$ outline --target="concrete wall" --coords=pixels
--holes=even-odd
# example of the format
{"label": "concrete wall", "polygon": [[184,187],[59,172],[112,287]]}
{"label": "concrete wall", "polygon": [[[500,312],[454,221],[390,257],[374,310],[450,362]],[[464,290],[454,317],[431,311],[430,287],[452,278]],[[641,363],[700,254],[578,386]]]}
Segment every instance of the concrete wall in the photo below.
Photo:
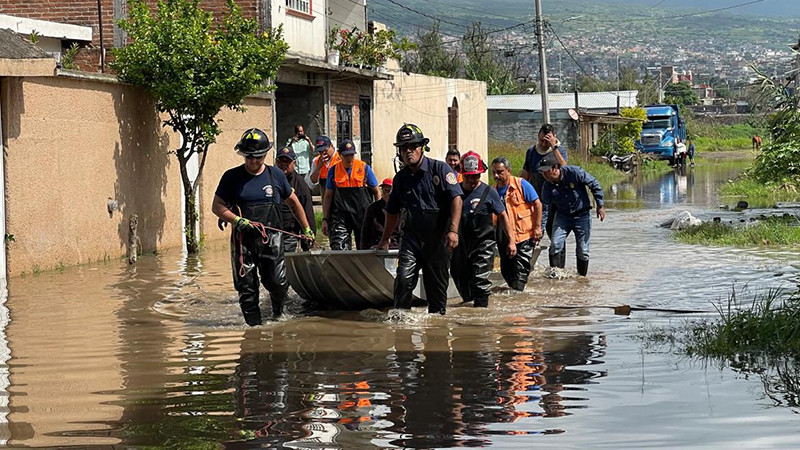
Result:
{"label": "concrete wall", "polygon": [[[5,147],[7,230],[15,239],[7,245],[9,275],[108,258],[116,258],[126,254],[130,216],[137,213],[139,220],[139,237],[144,251],[182,246],[182,195],[178,162],[167,152],[179,146],[179,136],[162,126],[151,99],[143,91],[123,84],[63,77],[34,77],[30,78],[3,78],[1,83],[3,139]],[[272,133],[271,100],[254,98],[247,101],[248,113],[223,112],[223,133],[210,151],[204,174],[208,182],[201,185],[199,206],[202,218],[200,229],[210,239],[226,239],[227,235],[216,231],[216,220],[210,212],[210,203],[217,180],[225,169],[242,162],[232,149],[243,130],[253,125]],[[108,200],[116,200],[119,209],[110,214],[107,208]]]}
{"label": "concrete wall", "polygon": [[[538,131],[543,124],[541,112],[523,111],[498,111],[492,110],[488,111],[489,137],[492,141],[521,143],[526,145],[526,148],[534,144],[537,138]],[[551,111],[551,118],[550,123],[556,128],[556,135],[561,142],[569,151],[578,149],[579,130],[577,122],[570,117],[566,111]]]}
{"label": "concrete wall", "polygon": [[313,58],[322,60],[326,59],[326,45],[327,33],[325,16],[328,1],[318,0],[312,1],[313,14],[314,18],[298,16],[288,12],[283,0],[272,0],[271,15],[271,23],[273,28],[283,25],[284,38],[289,45],[289,54]]}
{"label": "concrete wall", "polygon": [[394,175],[392,159],[395,155],[394,144],[397,130],[405,123],[415,123],[430,140],[431,151],[429,156],[443,160],[447,150],[448,136],[448,109],[456,97],[459,108],[458,135],[458,149],[463,153],[470,150],[476,151],[485,158],[487,154],[487,127],[486,88],[485,83],[470,80],[450,79],[414,74],[406,75],[401,72],[396,72],[392,81],[374,81],[373,132],[373,166],[379,179]]}

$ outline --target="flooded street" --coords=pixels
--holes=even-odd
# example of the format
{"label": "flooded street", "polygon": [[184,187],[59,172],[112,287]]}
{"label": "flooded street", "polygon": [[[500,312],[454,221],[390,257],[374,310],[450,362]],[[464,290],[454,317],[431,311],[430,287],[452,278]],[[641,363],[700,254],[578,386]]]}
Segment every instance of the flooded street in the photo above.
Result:
{"label": "flooded street", "polygon": [[[320,311],[293,296],[288,317],[249,330],[244,326],[230,279],[227,249],[210,250],[188,265],[178,253],[143,257],[134,269],[119,261],[10,280],[0,344],[0,439],[8,446],[227,448],[440,448],[490,446],[498,448],[654,447],[731,448],[791,448],[800,445],[800,418],[795,396],[773,372],[752,376],[642,345],[641,329],[680,324],[689,319],[714,316],[712,302],[726,298],[733,286],[755,292],[760,288],[797,285],[800,273],[797,253],[753,249],[711,248],[678,244],[658,224],[684,210],[705,219],[715,215],[736,216],[736,212],[720,211],[716,188],[743,169],[746,162],[724,162],[619,184],[607,189],[607,220],[593,222],[592,257],[588,280],[574,277],[574,240],[568,240],[567,278],[547,279],[543,254],[524,294],[498,289],[483,312],[451,300],[447,316],[429,316],[422,307],[407,313],[370,310],[356,312]],[[689,314],[642,311],[621,317],[605,306],[621,305],[710,312]]]}

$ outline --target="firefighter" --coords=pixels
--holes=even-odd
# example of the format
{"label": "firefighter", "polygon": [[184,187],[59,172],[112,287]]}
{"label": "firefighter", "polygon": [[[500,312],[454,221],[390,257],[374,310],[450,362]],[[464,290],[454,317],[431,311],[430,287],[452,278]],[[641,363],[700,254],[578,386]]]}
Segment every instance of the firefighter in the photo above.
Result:
{"label": "firefighter", "polygon": [[[506,208],[496,190],[481,181],[480,177],[487,169],[480,157],[477,153],[471,151],[464,154],[461,160],[460,171],[464,178],[461,187],[464,194],[459,233],[459,244],[453,252],[450,271],[456,286],[464,302],[473,302],[474,307],[487,307],[492,282],[488,280],[493,268],[495,240],[494,216],[498,216],[500,225],[507,235],[511,235]],[[500,252],[505,252],[509,258],[514,258],[516,251],[515,240],[506,240],[506,248]]]}
{"label": "firefighter", "polygon": [[340,143],[339,150],[340,161],[333,165],[328,171],[324,194],[322,228],[323,233],[330,237],[330,246],[332,250],[352,250],[351,234],[355,234],[356,245],[360,247],[361,227],[366,211],[374,199],[380,199],[381,195],[376,177],[370,166],[355,158],[356,151],[355,146],[350,140],[345,139]]}
{"label": "firefighter", "polygon": [[535,247],[542,237],[541,217],[542,213],[542,205],[534,188],[527,180],[511,175],[511,164],[507,158],[501,156],[496,158],[492,162],[492,170],[495,183],[495,188],[506,207],[512,234],[508,234],[498,227],[497,239],[498,245],[502,247],[510,240],[515,242],[517,251],[515,257],[511,258],[500,252],[500,263],[501,273],[508,286],[514,290],[523,291],[527,282],[531,269],[531,261]]}
{"label": "firefighter", "polygon": [[313,240],[313,233],[308,223],[303,207],[280,169],[265,164],[265,157],[272,145],[263,131],[255,128],[246,131],[234,148],[244,159],[244,164],[226,171],[223,175],[216,190],[211,211],[225,222],[232,223],[232,257],[234,286],[239,294],[239,303],[246,322],[251,327],[262,323],[259,301],[259,279],[271,296],[273,317],[280,317],[287,294],[288,286],[284,262],[281,227],[282,223],[280,208],[281,203],[287,203],[300,222],[304,235]]}
{"label": "firefighter", "polygon": [[545,209],[551,204],[556,205],[556,213],[553,219],[553,229],[549,254],[551,267],[565,268],[566,240],[571,231],[575,233],[576,245],[577,271],[579,275],[586,276],[588,272],[589,258],[589,245],[591,226],[591,210],[592,206],[587,192],[587,188],[591,191],[597,206],[596,215],[602,222],[605,218],[605,213],[602,188],[597,180],[593,176],[577,166],[570,166],[562,167],[557,159],[551,155],[546,155],[540,162],[538,169],[545,179],[542,190],[542,201]]}
{"label": "firefighter", "polygon": [[392,233],[398,221],[401,208],[407,211],[400,247],[398,265],[394,286],[394,308],[410,309],[412,300],[412,292],[417,283],[420,269],[423,274],[429,313],[445,314],[451,252],[459,245],[458,233],[462,202],[462,191],[457,181],[456,175],[446,163],[424,156],[430,150],[427,145],[429,140],[416,125],[406,124],[397,131],[395,146],[404,166],[394,177],[392,192],[386,207],[386,223],[381,240],[376,248],[388,249]]}

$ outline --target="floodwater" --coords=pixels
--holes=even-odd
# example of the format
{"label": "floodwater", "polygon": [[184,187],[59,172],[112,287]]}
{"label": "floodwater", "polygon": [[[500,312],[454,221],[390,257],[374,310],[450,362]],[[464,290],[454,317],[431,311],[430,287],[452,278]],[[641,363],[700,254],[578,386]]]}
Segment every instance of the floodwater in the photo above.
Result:
{"label": "floodwater", "polygon": [[733,286],[752,292],[764,287],[789,286],[798,283],[798,255],[788,252],[697,247],[674,243],[659,223],[685,209],[703,217],[737,212],[718,212],[717,187],[745,167],[742,163],[698,166],[688,171],[623,183],[609,188],[607,221],[594,223],[590,277],[581,280],[570,269],[560,279],[547,279],[544,254],[524,293],[514,295],[499,287],[486,311],[451,302],[447,316],[427,316],[424,307],[405,313],[370,310],[358,312],[318,311],[293,297],[287,318],[251,329],[244,328],[231,284],[228,252],[220,248],[188,262],[175,253],[143,258],[135,268],[115,262],[10,280],[0,342],[0,438],[5,445],[38,447],[297,448],[437,448],[491,446],[497,448],[653,448],[793,448],[800,443],[796,372],[769,370],[755,376],[644,345],[639,338],[643,329],[680,324],[689,319],[714,316],[710,313],[679,314],[636,310],[629,316],[616,316],[608,306],[624,304],[654,308],[711,311],[714,300],[725,299]]}

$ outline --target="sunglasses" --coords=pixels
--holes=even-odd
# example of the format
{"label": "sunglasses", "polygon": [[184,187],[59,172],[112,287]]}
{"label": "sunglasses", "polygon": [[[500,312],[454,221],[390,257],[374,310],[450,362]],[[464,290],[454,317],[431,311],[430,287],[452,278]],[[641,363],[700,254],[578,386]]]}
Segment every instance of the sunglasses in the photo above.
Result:
{"label": "sunglasses", "polygon": [[420,145],[415,143],[410,143],[406,144],[403,144],[399,146],[398,147],[399,150],[407,150],[412,149],[412,150],[417,148],[421,146]]}
{"label": "sunglasses", "polygon": [[248,154],[244,156],[246,157],[244,158],[249,159],[261,159],[265,157],[267,155],[262,155],[258,156],[250,154]]}

